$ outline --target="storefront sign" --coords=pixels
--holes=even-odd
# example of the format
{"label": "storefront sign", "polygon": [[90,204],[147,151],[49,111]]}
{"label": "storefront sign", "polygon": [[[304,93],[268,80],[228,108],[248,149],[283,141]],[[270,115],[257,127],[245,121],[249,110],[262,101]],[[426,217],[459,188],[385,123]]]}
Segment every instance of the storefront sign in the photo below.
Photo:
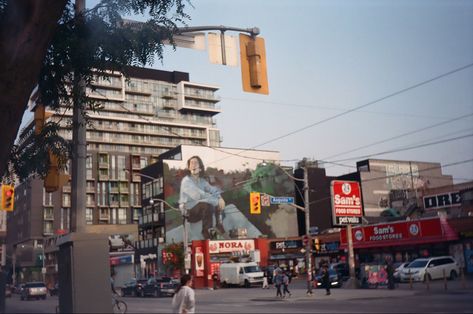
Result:
{"label": "storefront sign", "polygon": [[118,265],[129,264],[133,264],[133,255],[127,255],[125,256],[120,256],[110,257],[110,265],[116,266]]}
{"label": "storefront sign", "polygon": [[211,254],[226,253],[244,251],[251,251],[255,249],[254,240],[222,240],[220,241],[209,241],[209,253]]}
{"label": "storefront sign", "polygon": [[424,205],[424,209],[428,210],[448,207],[459,206],[461,205],[461,199],[460,192],[449,192],[451,193],[446,193],[434,195],[424,196],[423,199]]}
{"label": "storefront sign", "polygon": [[[456,234],[449,233],[442,227],[440,218],[434,218],[415,221],[407,221],[401,222],[380,224],[362,227],[357,227],[353,228],[353,242],[354,248],[376,247],[387,246],[415,244],[437,242],[459,239]],[[346,232],[340,232],[341,247],[346,247],[347,243],[347,239]]]}
{"label": "storefront sign", "polygon": [[335,180],[331,182],[331,192],[332,210],[333,224],[337,225],[360,224],[363,213],[359,183],[354,181],[339,181]]}
{"label": "storefront sign", "polygon": [[270,247],[275,250],[290,249],[294,249],[301,248],[303,247],[302,242],[301,240],[287,240],[285,241],[281,241],[271,242]]}

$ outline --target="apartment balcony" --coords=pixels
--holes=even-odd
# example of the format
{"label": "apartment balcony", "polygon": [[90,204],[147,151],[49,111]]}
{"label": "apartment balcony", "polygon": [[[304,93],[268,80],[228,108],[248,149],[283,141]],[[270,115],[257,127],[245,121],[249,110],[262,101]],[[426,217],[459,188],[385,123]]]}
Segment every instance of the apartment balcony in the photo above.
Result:
{"label": "apartment balcony", "polygon": [[167,99],[177,99],[177,92],[173,91],[165,91],[161,93],[161,97]]}
{"label": "apartment balcony", "polygon": [[62,187],[62,192],[65,193],[70,193],[71,191],[71,187],[70,185],[66,185]]}
{"label": "apartment balcony", "polygon": [[128,201],[121,201],[120,204],[121,207],[129,207],[130,205]]}
{"label": "apartment balcony", "polygon": [[205,105],[203,104],[189,103],[185,102],[179,109],[179,111],[184,113],[187,112],[196,112],[205,113],[213,115],[215,115],[221,112],[220,108],[212,104]]}
{"label": "apartment balcony", "polygon": [[118,194],[119,192],[119,188],[117,187],[112,187],[114,188],[110,188],[110,193]]}
{"label": "apartment balcony", "polygon": [[133,163],[132,165],[132,169],[135,170],[141,170],[141,168],[142,168],[140,163]]}
{"label": "apartment balcony", "polygon": [[99,180],[109,180],[109,175],[107,174],[99,174]]}
{"label": "apartment balcony", "polygon": [[208,93],[198,92],[194,91],[196,92],[187,92],[184,94],[185,98],[193,99],[198,100],[203,100],[212,102],[216,103],[220,101],[221,99],[221,97],[212,93]]}
{"label": "apartment balcony", "polygon": [[140,86],[133,86],[127,85],[125,89],[125,92],[131,94],[135,94],[149,96],[151,95],[151,91],[147,88],[144,88]]}
{"label": "apartment balcony", "polygon": [[109,206],[112,207],[119,207],[119,202],[117,201],[110,201],[110,202]]}
{"label": "apartment balcony", "polygon": [[107,212],[101,212],[100,210],[99,215],[99,220],[109,220],[110,218],[110,214],[107,210]]}
{"label": "apartment balcony", "polygon": [[[107,162],[100,162],[99,164],[99,168],[102,169],[108,169],[109,167],[109,163]],[[98,140],[102,140],[103,142],[103,137],[102,139],[98,139]]]}
{"label": "apartment balcony", "polygon": [[96,191],[95,187],[86,187],[86,193],[96,193]]}

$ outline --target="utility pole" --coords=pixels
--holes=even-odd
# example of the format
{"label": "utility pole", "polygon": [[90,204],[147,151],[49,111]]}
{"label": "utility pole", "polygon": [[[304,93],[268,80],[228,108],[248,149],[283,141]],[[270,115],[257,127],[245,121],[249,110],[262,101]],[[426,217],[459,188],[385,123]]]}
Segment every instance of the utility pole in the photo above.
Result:
{"label": "utility pole", "polygon": [[308,170],[306,166],[303,167],[304,175],[304,196],[305,218],[306,236],[307,240],[306,247],[306,258],[307,280],[307,294],[312,295],[311,274],[312,276],[311,253],[311,238],[309,230],[310,226],[310,214],[309,193],[308,174]]}
{"label": "utility pole", "polygon": [[[72,161],[71,196],[70,229],[71,232],[84,232],[86,227],[86,217],[85,213],[86,203],[86,158],[87,154],[85,114],[85,108],[82,102],[85,98],[85,91],[86,93],[85,83],[80,73],[74,72],[73,101],[73,134]],[[83,23],[85,18],[82,16],[85,10],[85,0],[76,0],[75,7],[76,23],[79,25]]]}

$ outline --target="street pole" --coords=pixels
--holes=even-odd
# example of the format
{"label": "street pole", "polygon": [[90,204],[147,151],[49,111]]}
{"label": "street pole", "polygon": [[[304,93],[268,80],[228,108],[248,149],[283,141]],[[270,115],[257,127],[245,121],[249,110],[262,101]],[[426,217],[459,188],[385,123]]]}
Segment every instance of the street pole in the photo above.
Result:
{"label": "street pole", "polygon": [[307,294],[312,295],[311,274],[312,274],[311,255],[311,237],[309,232],[310,224],[310,214],[309,195],[308,172],[307,166],[303,168],[304,174],[304,198],[305,216],[306,236],[307,240],[306,249],[306,258],[307,280]]}
{"label": "street pole", "polygon": [[[85,213],[86,209],[86,158],[87,154],[85,110],[82,102],[85,97],[85,83],[80,74],[76,72],[74,75],[73,98],[73,136],[72,159],[71,196],[70,225],[70,232],[84,232],[86,227],[86,217]],[[78,24],[84,23],[84,17],[82,15],[85,10],[85,0],[76,0],[75,5],[75,13]]]}
{"label": "street pole", "polygon": [[188,235],[187,216],[187,212],[183,203],[179,205],[182,214],[183,222],[183,241],[184,261],[184,268],[185,274],[189,274],[190,262],[190,255],[188,251]]}
{"label": "street pole", "polygon": [[355,265],[355,260],[353,243],[352,230],[352,225],[348,224],[346,228],[347,236],[348,247],[349,267],[350,284],[352,288],[356,288],[356,284]]}

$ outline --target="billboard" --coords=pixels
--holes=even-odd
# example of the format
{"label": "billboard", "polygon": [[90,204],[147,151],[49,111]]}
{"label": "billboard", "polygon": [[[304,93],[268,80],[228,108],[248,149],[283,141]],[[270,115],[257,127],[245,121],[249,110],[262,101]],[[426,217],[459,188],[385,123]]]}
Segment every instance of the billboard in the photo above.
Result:
{"label": "billboard", "polygon": [[263,193],[273,196],[294,197],[294,183],[281,167],[272,163],[280,158],[277,152],[194,146],[182,145],[180,153],[176,156],[181,160],[171,159],[163,159],[164,185],[164,199],[175,208],[167,208],[165,214],[166,242],[180,242],[183,238],[183,225],[182,212],[187,213],[189,240],[216,239],[223,240],[245,238],[298,236],[296,209],[287,204],[270,204],[261,208],[261,214],[250,214],[250,192],[257,192]]}
{"label": "billboard", "polygon": [[361,193],[359,183],[354,181],[339,181],[335,180],[331,182],[331,190],[332,210],[333,224],[336,225],[361,224],[361,219],[363,215],[363,211],[361,197]]}

